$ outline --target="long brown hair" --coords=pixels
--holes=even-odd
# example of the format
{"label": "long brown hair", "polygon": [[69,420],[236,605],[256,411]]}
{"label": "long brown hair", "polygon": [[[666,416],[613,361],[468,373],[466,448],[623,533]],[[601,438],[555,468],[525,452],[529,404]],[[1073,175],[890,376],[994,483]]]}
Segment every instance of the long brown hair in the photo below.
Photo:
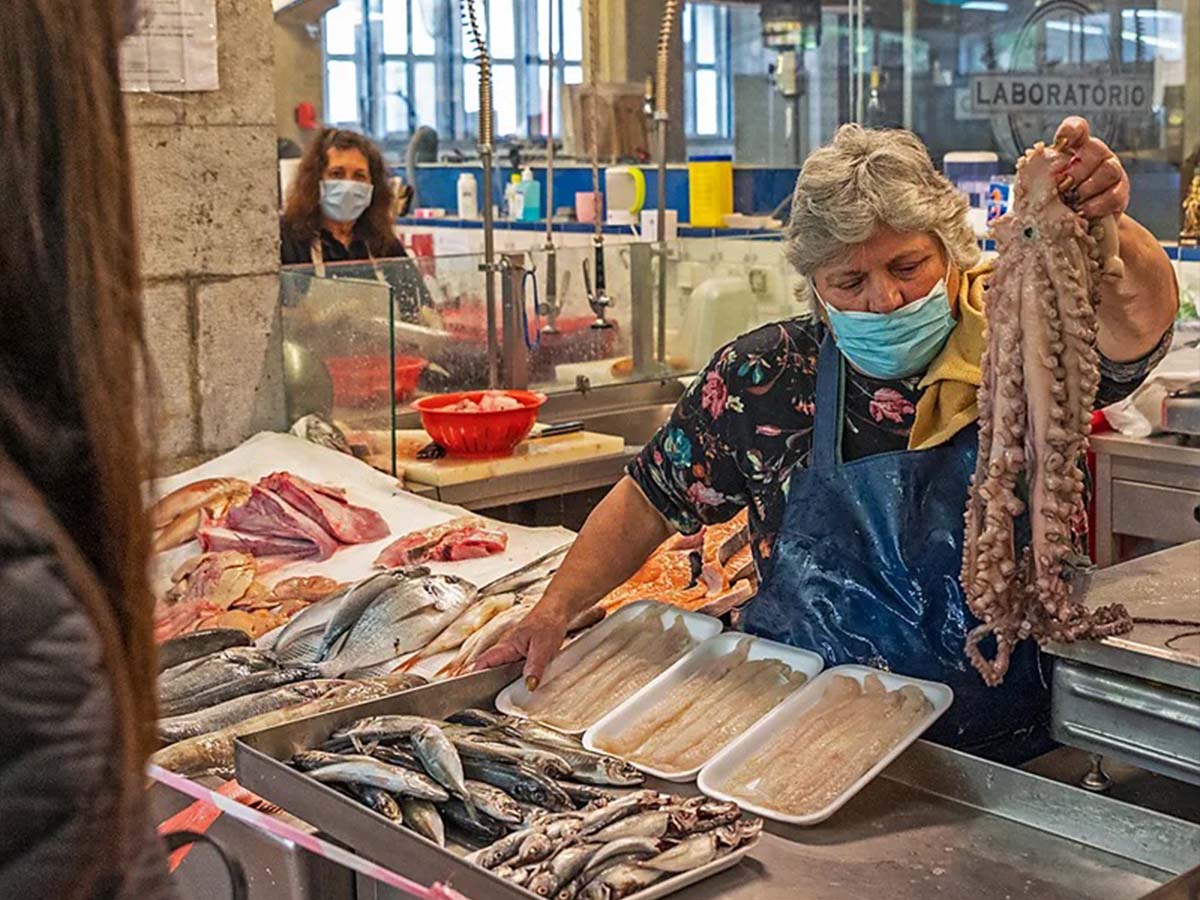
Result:
{"label": "long brown hair", "polygon": [[[152,600],[147,582],[148,530],[139,489],[149,467],[139,439],[138,417],[151,399],[142,387],[146,367],[139,295],[139,274],[124,114],[118,81],[117,47],[127,25],[128,11],[119,0],[24,0],[6,5],[0,34],[0,350],[0,452],[41,497],[70,545],[61,556],[84,560],[85,579],[68,578],[71,586],[99,633],[114,713],[117,745],[108,775],[117,787],[118,807],[101,809],[98,797],[82,797],[92,826],[123,835],[129,806],[143,789],[143,762],[154,747],[156,662],[152,633]],[[105,855],[112,842],[98,835],[75,850],[96,853],[91,866],[112,868],[121,862]]]}
{"label": "long brown hair", "polygon": [[358,149],[367,159],[373,190],[371,203],[358,220],[354,230],[366,243],[373,255],[384,256],[396,243],[392,219],[392,190],[382,155],[373,142],[361,134],[352,131],[326,128],[317,135],[304,152],[286,202],[283,219],[285,233],[291,238],[307,244],[319,235],[322,221],[320,205],[320,182],[327,165],[329,149]]}

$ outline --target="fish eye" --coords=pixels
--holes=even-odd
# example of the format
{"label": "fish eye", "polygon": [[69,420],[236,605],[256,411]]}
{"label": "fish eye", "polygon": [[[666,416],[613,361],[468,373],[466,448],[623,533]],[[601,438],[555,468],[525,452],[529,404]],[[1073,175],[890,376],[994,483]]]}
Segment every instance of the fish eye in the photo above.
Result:
{"label": "fish eye", "polygon": [[1036,232],[1034,226],[1026,226],[1023,230],[1023,234],[1025,238],[1030,239],[1034,238]]}

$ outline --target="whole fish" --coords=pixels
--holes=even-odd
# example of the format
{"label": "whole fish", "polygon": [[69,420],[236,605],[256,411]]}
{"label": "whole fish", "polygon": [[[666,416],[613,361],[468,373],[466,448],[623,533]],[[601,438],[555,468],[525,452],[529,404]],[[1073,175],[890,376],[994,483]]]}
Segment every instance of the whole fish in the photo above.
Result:
{"label": "whole fish", "polygon": [[535,830],[522,841],[516,853],[514,865],[521,866],[539,862],[549,857],[555,851],[555,842],[544,832]]}
{"label": "whole fish", "polygon": [[579,894],[580,900],[615,900],[650,886],[663,877],[664,873],[645,868],[636,863],[621,863],[603,871],[587,884]]}
{"label": "whole fish", "polygon": [[549,552],[525,565],[516,571],[503,576],[490,583],[484,585],[480,592],[485,596],[521,591],[529,586],[550,576],[559,568],[570,547],[562,547]]}
{"label": "whole fish", "polygon": [[158,669],[160,673],[175,666],[231,648],[247,646],[252,642],[248,634],[240,629],[205,629],[196,631],[170,639],[158,647]]}
{"label": "whole fish", "polygon": [[461,760],[466,777],[498,787],[519,801],[531,803],[552,811],[565,811],[574,809],[570,799],[555,783],[527,767],[503,765],[468,758]]}
{"label": "whole fish", "polygon": [[515,831],[486,846],[466,855],[465,860],[487,869],[495,869],[515,857],[523,841],[534,831],[531,827],[521,830]]}
{"label": "whole fish", "polygon": [[185,697],[212,686],[251,674],[277,668],[279,663],[273,653],[253,647],[243,646],[225,649],[204,657],[185,662],[162,672],[159,678],[159,701],[164,703]]}
{"label": "whole fish", "polygon": [[510,608],[516,603],[516,595],[511,593],[485,597],[468,607],[439,634],[425,646],[404,663],[400,670],[406,671],[425,659],[461,647],[466,640],[498,615]]}
{"label": "whole fish", "polygon": [[297,665],[259,671],[194,693],[160,705],[160,714],[166,716],[179,716],[212,706],[237,697],[300,681],[321,678],[320,670],[312,666]]}
{"label": "whole fish", "polygon": [[412,730],[409,734],[409,740],[414,754],[429,774],[453,796],[463,801],[468,811],[473,811],[473,802],[467,791],[461,759],[454,746],[439,727],[433,724],[424,724]]}
{"label": "whole fish", "polygon": [[221,729],[261,714],[299,704],[323,696],[333,689],[348,682],[333,680],[315,680],[297,683],[234,698],[190,714],[160,719],[157,724],[159,740],[165,745]]}
{"label": "whole fish", "polygon": [[594,839],[607,842],[626,837],[644,837],[659,838],[665,835],[671,823],[672,807],[644,812],[623,818],[594,833]]}
{"label": "whole fish", "polygon": [[364,612],[380,595],[403,582],[406,574],[394,571],[384,571],[370,576],[351,586],[341,598],[329,619],[317,650],[316,661],[325,660],[336,641],[353,627]]}
{"label": "whole fish", "polygon": [[383,591],[350,628],[338,653],[320,664],[327,675],[335,677],[343,673],[391,660],[423,646],[459,615],[475,598],[475,589],[468,583],[454,576],[431,575],[420,579],[407,579],[397,586]]}
{"label": "whole fish", "polygon": [[153,754],[149,762],[182,775],[195,778],[210,775],[232,778],[234,766],[234,743],[237,737],[377,698],[426,683],[424,678],[410,674],[394,674],[389,676],[336,687],[323,697],[302,704],[259,715],[224,729],[176,743]]}
{"label": "whole fish", "polygon": [[526,886],[528,890],[542,897],[552,897],[569,882],[582,872],[601,845],[597,843],[582,843],[568,846],[562,849],[546,862],[542,870],[532,878]]}
{"label": "whole fish", "polygon": [[715,832],[710,831],[689,836],[663,852],[645,860],[643,864],[648,868],[669,873],[678,873],[685,872],[709,863],[720,855],[719,841]]}
{"label": "whole fish", "polygon": [[[630,764],[618,758],[588,751],[577,742],[570,739],[543,744],[523,737],[513,737],[510,730],[507,740],[513,747],[512,752],[526,752],[535,757],[540,753],[549,753],[557,760],[566,764],[570,771],[558,773],[546,771],[549,775],[569,775],[572,779],[592,785],[630,787],[642,784],[645,779],[644,774]],[[497,733],[505,735],[504,729],[497,729]]]}
{"label": "whole fish", "polygon": [[373,758],[362,756],[347,762],[339,762],[312,770],[309,774],[314,779],[323,783],[337,783],[355,785],[367,785],[381,788],[392,793],[403,794],[437,802],[443,802],[449,799],[449,794],[438,784],[426,776],[403,768],[389,765]]}
{"label": "whole fish", "polygon": [[[340,607],[341,602],[354,585],[350,585],[324,599],[307,606],[291,618],[279,633],[275,636],[272,647],[278,654],[286,650],[303,634],[316,630],[322,635],[330,620]],[[312,649],[313,654],[320,645],[319,639]]]}
{"label": "whole fish", "polygon": [[[658,855],[661,849],[659,839],[651,837],[626,837],[612,840],[602,844],[589,861],[587,867],[596,873],[618,860],[645,859]],[[596,835],[598,842],[600,836]]]}
{"label": "whole fish", "polygon": [[445,847],[445,832],[443,820],[435,805],[429,801],[405,795],[400,797],[400,803],[404,819],[404,824],[413,831],[441,846]]}
{"label": "whole fish", "polygon": [[502,790],[486,783],[469,780],[465,782],[466,790],[474,807],[491,818],[506,824],[515,825],[522,823],[522,811],[520,805]]}
{"label": "whole fish", "polygon": [[501,714],[478,708],[468,708],[452,714],[446,717],[445,722],[475,728],[488,728],[501,725],[507,721],[508,717]]}
{"label": "whole fish", "polygon": [[634,815],[661,804],[660,795],[652,790],[639,790],[626,795],[602,808],[585,815],[581,822],[580,833],[584,835],[592,835],[611,824],[623,818]]}
{"label": "whole fish", "polygon": [[408,737],[416,730],[428,725],[438,725],[434,720],[419,716],[403,715],[382,715],[360,719],[333,732],[331,738],[355,738],[364,742],[375,740],[389,740]]}
{"label": "whole fish", "polygon": [[292,766],[302,772],[306,772],[340,762],[352,761],[353,757],[349,754],[331,752],[317,749],[297,751],[290,760]]}
{"label": "whole fish", "polygon": [[368,785],[360,785],[356,784],[351,787],[352,792],[359,798],[364,805],[387,818],[397,824],[403,824],[403,816],[401,807],[396,798],[386,791],[380,788]]}
{"label": "whole fish", "polygon": [[451,738],[460,756],[513,765],[525,764],[541,774],[556,778],[572,775],[572,767],[561,757],[548,751],[535,748],[499,744],[467,738]]}
{"label": "whole fish", "polygon": [[438,805],[444,820],[472,839],[490,843],[504,836],[507,832],[505,825],[487,816],[471,811],[458,798],[452,798]]}
{"label": "whole fish", "polygon": [[615,795],[596,787],[563,780],[555,780],[558,787],[564,791],[576,806],[583,806],[594,802],[598,808],[606,805],[615,799]]}

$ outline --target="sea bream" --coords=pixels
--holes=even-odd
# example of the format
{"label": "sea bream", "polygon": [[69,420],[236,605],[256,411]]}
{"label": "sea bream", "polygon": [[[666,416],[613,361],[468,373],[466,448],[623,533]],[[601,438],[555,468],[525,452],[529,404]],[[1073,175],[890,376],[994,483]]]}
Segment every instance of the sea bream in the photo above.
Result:
{"label": "sea bream", "polygon": [[388,662],[423,646],[459,616],[477,598],[476,590],[471,584],[455,576],[430,575],[416,579],[407,579],[381,593],[364,611],[347,633],[337,654],[318,664],[326,677],[340,677],[347,673]]}

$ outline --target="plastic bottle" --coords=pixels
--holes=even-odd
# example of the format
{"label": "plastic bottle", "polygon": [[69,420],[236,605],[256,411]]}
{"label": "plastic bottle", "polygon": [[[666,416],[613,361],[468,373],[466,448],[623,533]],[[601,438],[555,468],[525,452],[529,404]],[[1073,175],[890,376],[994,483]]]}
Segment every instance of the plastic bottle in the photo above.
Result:
{"label": "plastic bottle", "polygon": [[507,217],[512,220],[520,220],[522,213],[522,196],[520,190],[521,175],[514,173],[510,177],[510,181],[505,190],[504,197]]}
{"label": "plastic bottle", "polygon": [[462,219],[475,219],[479,217],[478,196],[478,186],[474,175],[464,171],[458,176],[457,185],[457,198],[458,216]]}
{"label": "plastic bottle", "polygon": [[527,167],[523,170],[520,184],[521,200],[521,213],[519,218],[524,221],[536,221],[540,218],[541,202],[541,186],[535,179],[531,168]]}

